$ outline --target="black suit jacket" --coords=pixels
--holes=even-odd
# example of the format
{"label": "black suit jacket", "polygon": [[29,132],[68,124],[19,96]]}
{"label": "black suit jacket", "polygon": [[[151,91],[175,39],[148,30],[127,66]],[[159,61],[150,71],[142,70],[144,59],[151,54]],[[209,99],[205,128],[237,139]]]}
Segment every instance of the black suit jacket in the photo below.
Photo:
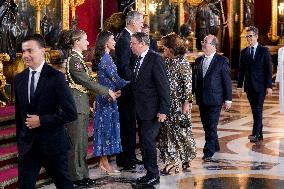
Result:
{"label": "black suit jacket", "polygon": [[193,93],[195,94],[196,102],[199,106],[200,104],[211,105],[221,105],[227,100],[232,101],[232,86],[230,72],[230,68],[229,63],[227,58],[220,55],[216,53],[213,58],[208,69],[204,78],[202,72],[202,67],[204,56],[202,56],[196,59],[193,71]]}
{"label": "black suit jacket", "polygon": [[125,29],[120,33],[120,34],[117,40],[115,48],[116,58],[117,71],[119,76],[125,80],[130,81],[131,79],[132,72],[131,67],[131,59],[133,56],[133,54],[130,45],[131,37],[129,32]]}
{"label": "black suit jacket", "polygon": [[[20,155],[26,154],[31,149],[32,145],[45,154],[54,154],[68,150],[70,145],[70,141],[63,124],[76,120],[77,116],[75,104],[65,80],[65,75],[44,63],[36,89],[34,99],[32,104],[29,103],[28,96],[28,88],[29,70],[28,68],[16,76],[14,81],[15,95],[16,123],[16,130],[18,150]],[[26,127],[25,121],[28,114],[34,114],[39,116],[40,120],[40,127],[33,129]]]}
{"label": "black suit jacket", "polygon": [[140,68],[135,82],[134,75],[133,73],[132,84],[134,93],[135,103],[135,108],[136,112],[141,120],[152,120],[157,117],[157,113],[169,114],[170,106],[170,94],[169,81],[167,77],[165,67],[165,63],[159,55],[150,49],[144,58],[142,64]]}
{"label": "black suit jacket", "polygon": [[270,54],[268,49],[267,48],[260,45],[258,45],[255,52],[254,59],[251,58],[250,53],[250,49],[251,48],[247,47],[241,51],[240,58],[238,81],[237,87],[242,88],[244,82],[244,90],[246,91],[251,90],[257,92],[264,92],[265,94],[266,88],[272,88],[272,63]]}

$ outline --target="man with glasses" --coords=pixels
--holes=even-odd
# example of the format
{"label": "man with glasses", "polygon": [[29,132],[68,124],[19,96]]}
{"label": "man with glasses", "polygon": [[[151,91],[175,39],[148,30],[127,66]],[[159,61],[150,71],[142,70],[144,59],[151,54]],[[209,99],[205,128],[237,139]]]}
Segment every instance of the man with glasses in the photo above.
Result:
{"label": "man with glasses", "polygon": [[244,82],[244,91],[246,92],[251,108],[253,116],[253,127],[252,134],[249,136],[250,142],[257,143],[263,140],[263,132],[262,134],[263,126],[262,120],[263,114],[263,108],[264,100],[266,95],[271,96],[272,94],[272,64],[270,55],[269,50],[265,47],[261,46],[258,42],[258,30],[255,26],[250,26],[246,31],[246,38],[249,46],[241,51],[240,58],[239,73],[238,77],[237,92],[238,97],[241,97],[243,84]]}
{"label": "man with glasses", "polygon": [[206,141],[203,150],[204,155],[202,159],[207,162],[212,160],[212,156],[213,156],[215,152],[220,150],[217,132],[217,127],[221,110],[223,105],[224,110],[227,111],[230,109],[232,101],[232,88],[229,62],[227,58],[216,53],[218,42],[216,36],[212,35],[207,35],[201,43],[204,55],[196,59],[195,64],[193,71],[193,86],[192,91],[195,96],[196,102],[199,107],[200,115],[204,131],[205,131],[205,139]]}

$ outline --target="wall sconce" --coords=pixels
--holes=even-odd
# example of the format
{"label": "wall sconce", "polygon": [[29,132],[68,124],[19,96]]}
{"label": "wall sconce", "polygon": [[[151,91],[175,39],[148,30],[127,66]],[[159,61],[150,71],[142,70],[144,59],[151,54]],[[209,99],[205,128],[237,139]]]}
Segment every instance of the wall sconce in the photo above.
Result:
{"label": "wall sconce", "polygon": [[284,16],[284,3],[280,3],[278,7],[279,15]]}
{"label": "wall sconce", "polygon": [[155,14],[157,9],[157,5],[158,7],[157,2],[156,4],[154,0],[152,0],[149,4],[149,11],[151,14]]}

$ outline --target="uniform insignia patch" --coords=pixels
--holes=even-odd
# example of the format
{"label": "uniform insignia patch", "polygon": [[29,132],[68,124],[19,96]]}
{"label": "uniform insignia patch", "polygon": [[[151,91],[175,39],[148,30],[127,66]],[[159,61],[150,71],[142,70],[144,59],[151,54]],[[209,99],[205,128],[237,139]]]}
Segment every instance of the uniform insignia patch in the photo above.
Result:
{"label": "uniform insignia patch", "polygon": [[76,64],[75,62],[75,67],[77,70],[81,70],[82,68],[82,67],[81,63],[77,62]]}

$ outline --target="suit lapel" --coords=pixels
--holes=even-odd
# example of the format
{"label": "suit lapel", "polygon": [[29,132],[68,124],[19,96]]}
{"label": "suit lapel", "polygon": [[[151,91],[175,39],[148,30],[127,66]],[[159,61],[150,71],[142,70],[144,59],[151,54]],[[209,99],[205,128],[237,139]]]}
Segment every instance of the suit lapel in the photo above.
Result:
{"label": "suit lapel", "polygon": [[28,95],[28,87],[29,73],[29,69],[26,69],[23,74],[23,81],[22,79],[23,84],[20,86],[24,87],[20,90],[24,93],[21,94],[23,94],[22,96],[24,102],[25,100],[25,104],[29,105],[27,104],[29,104]]}
{"label": "suit lapel", "polygon": [[214,66],[213,63],[214,65],[217,59],[216,54],[215,54],[212,59],[206,73],[204,77],[205,78],[212,70]]}
{"label": "suit lapel", "polygon": [[147,54],[146,54],[140,67],[137,75],[136,82],[139,78],[139,77],[145,68],[146,65],[148,61],[150,55],[149,54],[150,49]]}
{"label": "suit lapel", "polygon": [[[259,44],[258,45],[255,52],[254,56],[254,60],[258,60],[257,59],[258,57],[261,53],[260,54],[261,48]],[[256,62],[257,61],[255,61],[255,62]]]}
{"label": "suit lapel", "polygon": [[47,78],[47,72],[48,68],[47,64],[44,64],[44,65],[41,71],[38,83],[37,82],[37,86],[35,92],[35,101],[36,103],[37,99],[41,92],[43,87],[44,87],[45,82]]}

